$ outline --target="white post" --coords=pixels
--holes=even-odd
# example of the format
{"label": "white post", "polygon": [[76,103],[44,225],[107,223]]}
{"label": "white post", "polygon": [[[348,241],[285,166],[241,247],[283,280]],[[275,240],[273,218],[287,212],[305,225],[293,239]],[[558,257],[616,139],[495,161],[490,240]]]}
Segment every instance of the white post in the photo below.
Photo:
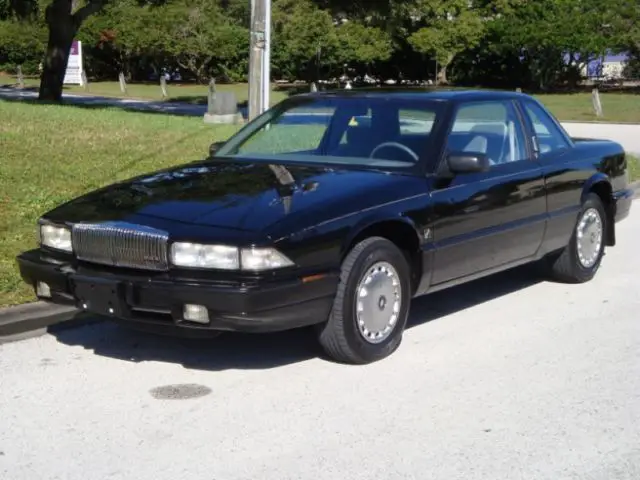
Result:
{"label": "white post", "polygon": [[251,17],[249,69],[249,86],[248,119],[252,120],[262,113],[264,102],[263,96],[264,88],[263,84],[265,76],[264,74],[265,38],[265,13],[267,0],[251,0]]}
{"label": "white post", "polygon": [[120,72],[119,75],[119,81],[121,92],[124,94],[128,93],[127,92],[126,82],[125,77],[123,72]]}
{"label": "white post", "polygon": [[264,46],[263,63],[261,83],[262,85],[262,104],[261,113],[269,109],[270,105],[270,64],[271,42],[271,0],[265,0],[264,9]]}
{"label": "white post", "polygon": [[24,89],[25,87],[24,76],[22,70],[21,65],[18,65],[17,68],[17,74],[18,88],[20,89]]}
{"label": "white post", "polygon": [[592,102],[593,106],[596,116],[601,117],[603,114],[602,106],[601,102],[598,88],[594,88],[593,90],[592,88]]}
{"label": "white post", "polygon": [[168,94],[166,86],[166,80],[165,75],[160,75],[160,78],[161,94],[164,101],[167,97],[168,99]]}

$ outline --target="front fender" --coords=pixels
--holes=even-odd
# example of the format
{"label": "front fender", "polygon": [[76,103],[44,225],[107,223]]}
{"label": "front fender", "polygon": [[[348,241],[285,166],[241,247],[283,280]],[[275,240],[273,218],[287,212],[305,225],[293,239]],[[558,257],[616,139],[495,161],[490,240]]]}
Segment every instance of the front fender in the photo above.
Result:
{"label": "front fender", "polygon": [[589,193],[593,192],[600,196],[605,208],[607,217],[606,228],[606,245],[610,246],[614,246],[616,242],[615,232],[614,207],[612,187],[610,177],[601,172],[592,175],[585,183],[581,195],[581,203],[583,203]]}
{"label": "front fender", "polygon": [[341,253],[343,256],[356,239],[365,231],[373,228],[377,225],[388,223],[394,223],[403,224],[410,228],[415,235],[419,245],[425,242],[420,230],[413,220],[405,216],[399,215],[393,215],[383,212],[378,212],[359,219],[357,223],[353,225],[348,235],[343,240],[341,244]]}
{"label": "front fender", "polygon": [[[598,184],[604,183],[609,192],[611,192],[611,181],[608,175],[601,172],[598,172],[593,175],[584,183],[581,194],[581,203],[583,203],[589,193],[593,191],[595,186]],[[602,186],[597,187],[602,189]]]}

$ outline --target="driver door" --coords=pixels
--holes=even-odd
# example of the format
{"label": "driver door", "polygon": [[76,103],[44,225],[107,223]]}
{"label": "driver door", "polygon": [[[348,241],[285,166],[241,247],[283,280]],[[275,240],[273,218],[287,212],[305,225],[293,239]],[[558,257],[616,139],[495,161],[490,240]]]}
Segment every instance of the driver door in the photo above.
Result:
{"label": "driver door", "polygon": [[472,275],[516,263],[535,254],[542,242],[545,224],[546,205],[543,174],[526,138],[521,112],[512,100],[491,100],[462,104],[456,107],[448,139],[447,153],[458,152],[481,153],[487,155],[492,165],[487,172],[460,174],[436,181],[433,193],[435,254],[432,285],[453,281]]}

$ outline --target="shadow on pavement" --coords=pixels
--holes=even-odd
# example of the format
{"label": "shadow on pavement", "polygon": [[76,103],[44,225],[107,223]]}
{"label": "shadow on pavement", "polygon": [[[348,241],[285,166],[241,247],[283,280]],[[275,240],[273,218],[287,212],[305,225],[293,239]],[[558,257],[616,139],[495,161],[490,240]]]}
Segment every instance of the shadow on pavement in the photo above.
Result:
{"label": "shadow on pavement", "polygon": [[96,324],[74,329],[51,332],[61,343],[74,346],[81,346],[101,356],[137,363],[151,361],[179,364],[188,369],[211,371],[220,371],[230,369],[268,369],[309,360],[321,354],[320,348],[316,343],[311,329],[301,329],[278,333],[262,334],[248,334],[226,333],[217,338],[207,339],[195,339],[163,336],[131,329],[106,320]]}
{"label": "shadow on pavement", "polygon": [[533,286],[544,280],[536,266],[532,265],[526,265],[512,270],[499,273],[458,286],[420,297],[413,301],[411,312],[407,328],[413,328],[429,322],[436,319],[462,311]]}
{"label": "shadow on pavement", "polygon": [[[165,362],[179,364],[189,369],[209,371],[219,371],[229,369],[269,369],[324,356],[316,340],[313,327],[277,333],[263,334],[248,334],[226,333],[215,339],[195,339],[166,337],[129,329],[107,321],[72,329],[51,329],[50,333],[64,344],[83,347],[101,356],[138,363],[148,361]],[[541,280],[529,266],[509,271],[416,299],[413,304],[408,328],[415,328],[431,321],[478,305],[532,286]]]}

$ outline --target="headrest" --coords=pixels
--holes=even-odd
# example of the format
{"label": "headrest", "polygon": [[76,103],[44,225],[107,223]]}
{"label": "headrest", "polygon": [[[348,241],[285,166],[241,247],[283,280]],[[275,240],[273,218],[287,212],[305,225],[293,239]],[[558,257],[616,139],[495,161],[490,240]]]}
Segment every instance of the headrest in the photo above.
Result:
{"label": "headrest", "polygon": [[463,149],[464,152],[481,153],[487,154],[488,142],[486,137],[479,135],[475,135],[472,139]]}
{"label": "headrest", "polygon": [[507,134],[507,126],[503,123],[499,123],[496,122],[492,123],[481,123],[473,126],[470,131],[474,133],[491,133],[501,135],[503,136]]}
{"label": "headrest", "polygon": [[349,126],[346,132],[348,144],[364,144],[370,139],[372,130],[370,126]]}

